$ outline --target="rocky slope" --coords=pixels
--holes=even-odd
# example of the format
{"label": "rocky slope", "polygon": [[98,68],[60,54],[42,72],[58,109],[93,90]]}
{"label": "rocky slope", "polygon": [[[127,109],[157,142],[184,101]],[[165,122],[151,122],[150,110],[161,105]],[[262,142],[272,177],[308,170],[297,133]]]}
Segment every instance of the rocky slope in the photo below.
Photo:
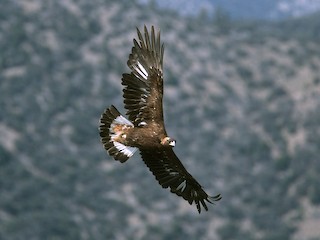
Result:
{"label": "rocky slope", "polygon": [[[282,35],[262,34],[263,25],[240,27],[229,22],[228,30],[221,32],[221,27],[210,22],[179,17],[173,12],[167,12],[124,1],[68,1],[47,3],[34,1],[5,1],[0,16],[0,193],[0,239],[262,239],[316,239],[320,237],[318,228],[320,195],[319,186],[319,133],[320,51],[317,39],[311,37],[303,40],[287,34],[284,27]],[[126,63],[136,28],[145,24],[158,26],[162,32],[162,39],[165,43],[165,94],[164,105],[167,130],[177,141],[176,152],[187,168],[211,194],[221,193],[224,198],[206,213],[199,215],[194,207],[161,188],[141,160],[138,154],[122,165],[109,158],[101,146],[97,128],[100,115],[105,107],[113,104],[123,111],[122,99],[121,74],[128,70]],[[278,34],[280,27],[271,26]]]}

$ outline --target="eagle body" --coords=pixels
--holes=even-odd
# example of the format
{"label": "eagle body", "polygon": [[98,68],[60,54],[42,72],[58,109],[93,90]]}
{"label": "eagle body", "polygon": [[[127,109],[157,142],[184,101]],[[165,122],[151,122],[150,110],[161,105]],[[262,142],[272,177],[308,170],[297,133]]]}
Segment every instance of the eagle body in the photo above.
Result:
{"label": "eagle body", "polygon": [[99,130],[102,144],[110,156],[122,163],[126,161],[138,150],[144,162],[163,188],[169,188],[171,192],[187,200],[190,204],[195,203],[199,214],[202,208],[208,210],[206,202],[213,203],[221,199],[221,194],[212,197],[207,194],[200,185],[185,168],[174,152],[175,140],[167,135],[165,128],[163,117],[163,58],[164,48],[160,41],[160,31],[156,35],[154,31],[154,27],[151,28],[151,36],[145,26],[143,35],[137,28],[138,38],[133,40],[133,45],[127,64],[131,71],[122,75],[124,105],[127,117],[124,116],[112,105],[104,111],[100,119],[100,125]]}
{"label": "eagle body", "polygon": [[162,144],[161,145],[162,138],[163,140],[166,136],[166,135],[162,128],[159,124],[155,123],[151,123],[141,127],[137,127],[123,126],[119,125],[113,130],[117,132],[121,130],[120,137],[115,140],[127,146],[134,147],[141,149],[160,148],[164,148],[169,147]]}

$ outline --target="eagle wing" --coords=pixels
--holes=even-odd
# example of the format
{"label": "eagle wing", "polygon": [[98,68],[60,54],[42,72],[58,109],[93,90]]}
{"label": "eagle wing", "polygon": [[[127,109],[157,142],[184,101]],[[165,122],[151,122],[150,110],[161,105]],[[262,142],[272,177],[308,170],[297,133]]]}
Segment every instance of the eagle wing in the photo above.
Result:
{"label": "eagle wing", "polygon": [[163,90],[163,60],[164,46],[160,44],[160,32],[158,32],[156,37],[153,26],[151,29],[151,37],[145,25],[144,30],[144,36],[137,28],[138,40],[134,39],[133,41],[134,45],[127,64],[131,70],[131,74],[123,74],[122,81],[123,88],[124,105],[127,110],[128,119],[133,122],[134,126],[140,126],[146,124],[150,121],[155,121],[159,123],[163,123],[163,110],[162,106]]}
{"label": "eagle wing", "polygon": [[212,203],[221,199],[221,194],[211,197],[205,192],[201,186],[188,172],[182,164],[174,152],[172,148],[166,148],[162,149],[139,150],[143,160],[155,177],[160,184],[164,189],[169,187],[171,192],[176,194],[182,197],[189,202],[190,206],[194,201],[199,213],[201,212],[201,205],[207,212],[208,208],[205,201]]}

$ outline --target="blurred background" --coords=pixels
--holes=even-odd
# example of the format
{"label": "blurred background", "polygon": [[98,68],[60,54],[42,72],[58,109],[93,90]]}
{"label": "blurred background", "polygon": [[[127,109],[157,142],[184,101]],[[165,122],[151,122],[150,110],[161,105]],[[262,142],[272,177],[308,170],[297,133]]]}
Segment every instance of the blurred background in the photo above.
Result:
{"label": "blurred background", "polygon": [[[12,240],[27,239],[162,239],[313,240],[320,239],[320,102],[320,1],[309,0],[229,0],[172,1],[156,0],[145,1],[71,0],[50,1],[34,0],[1,0],[0,8],[0,239]],[[100,114],[112,103],[123,112],[121,74],[128,71],[126,64],[136,32],[136,27],[142,28],[145,24],[161,30],[162,40],[165,44],[164,70],[165,78],[164,114],[168,133],[178,141],[175,151],[190,172],[212,196],[221,192],[223,199],[204,213],[198,214],[195,207],[160,187],[137,154],[125,164],[120,164],[107,155],[100,142],[98,130]]]}

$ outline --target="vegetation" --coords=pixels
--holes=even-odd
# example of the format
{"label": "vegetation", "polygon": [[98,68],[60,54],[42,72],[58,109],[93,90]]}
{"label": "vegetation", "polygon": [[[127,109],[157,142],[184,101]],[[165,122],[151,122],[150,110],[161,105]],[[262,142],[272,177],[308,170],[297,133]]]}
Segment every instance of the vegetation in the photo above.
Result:
{"label": "vegetation", "polygon": [[[204,12],[197,18],[177,17],[175,13],[139,5],[133,1],[94,1],[43,4],[41,0],[31,3],[6,1],[0,14],[0,220],[0,239],[217,239],[257,239],[261,240],[312,239],[319,238],[300,231],[300,224],[306,217],[302,202],[318,209],[320,202],[319,179],[320,164],[319,160],[319,76],[320,54],[317,34],[305,34],[309,26],[316,26],[320,16],[279,23],[234,23],[221,9],[213,20],[206,17]],[[137,155],[124,164],[119,164],[106,155],[98,136],[99,117],[105,107],[114,104],[122,110],[121,74],[129,69],[125,67],[135,29],[145,24],[160,27],[165,45],[165,93],[164,106],[168,132],[179,141],[175,150],[187,168],[211,194],[222,193],[223,199],[199,217],[195,209],[161,188]],[[300,27],[293,31],[292,24]]]}

